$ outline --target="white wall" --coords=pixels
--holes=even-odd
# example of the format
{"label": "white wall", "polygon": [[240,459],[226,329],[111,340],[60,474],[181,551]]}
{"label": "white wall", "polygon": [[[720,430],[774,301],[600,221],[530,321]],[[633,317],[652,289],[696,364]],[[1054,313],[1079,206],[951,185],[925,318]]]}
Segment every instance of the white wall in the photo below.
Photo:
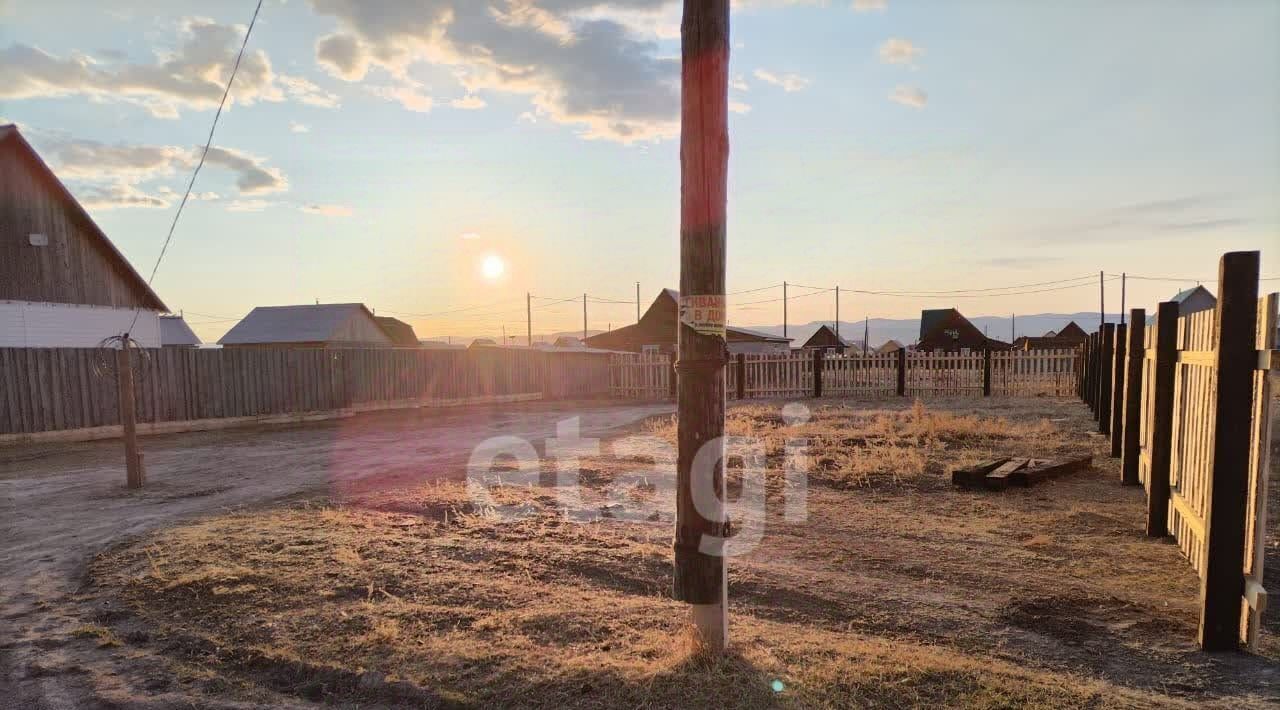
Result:
{"label": "white wall", "polygon": [[[15,301],[0,301],[0,347],[97,347],[104,338],[122,333],[133,322],[135,310],[109,307]],[[160,346],[158,315],[157,311],[141,310],[130,334],[142,347],[155,348]]]}

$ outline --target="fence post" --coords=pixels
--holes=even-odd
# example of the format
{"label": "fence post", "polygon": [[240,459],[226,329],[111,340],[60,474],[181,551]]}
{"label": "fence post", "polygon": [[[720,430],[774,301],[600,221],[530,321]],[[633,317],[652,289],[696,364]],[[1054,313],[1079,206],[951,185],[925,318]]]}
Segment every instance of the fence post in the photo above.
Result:
{"label": "fence post", "polygon": [[1098,405],[1096,411],[1100,434],[1110,434],[1111,422],[1110,412],[1112,397],[1112,389],[1111,368],[1113,357],[1112,352],[1114,347],[1115,329],[1115,324],[1104,324],[1101,336],[1101,344],[1099,352],[1098,389]]}
{"label": "fence post", "polygon": [[1090,333],[1087,342],[1085,390],[1084,397],[1092,413],[1096,411],[1096,388],[1095,384],[1096,366],[1096,360],[1098,333]]}
{"label": "fence post", "polygon": [[904,346],[897,351],[897,385],[896,392],[897,396],[905,396],[906,392],[906,350]]}
{"label": "fence post", "polygon": [[746,398],[746,358],[745,353],[738,353],[736,356],[737,380],[736,384],[737,390],[737,398],[741,400]]}
{"label": "fence post", "polygon": [[818,398],[822,397],[822,372],[825,360],[825,354],[823,349],[818,348],[813,351],[813,397]]}
{"label": "fence post", "polygon": [[678,379],[677,361],[678,353],[674,351],[669,354],[669,381],[668,394],[670,398],[675,399],[677,395]]}
{"label": "fence post", "polygon": [[135,391],[130,349],[131,344],[126,334],[116,355],[118,380],[120,419],[122,424],[125,453],[127,487],[131,489],[141,488],[144,484],[144,474],[142,468],[141,456],[138,450],[136,430],[136,408]]}
{"label": "fence post", "polygon": [[1150,537],[1163,537],[1168,535],[1168,508],[1170,493],[1170,479],[1174,394],[1177,354],[1178,303],[1174,302],[1161,302],[1158,308],[1156,326],[1156,351],[1152,384],[1154,391],[1153,410],[1151,414],[1151,441],[1146,534]]}
{"label": "fence post", "polygon": [[990,397],[992,390],[992,354],[990,348],[985,348],[983,352],[983,397]]}
{"label": "fence post", "polygon": [[1200,646],[1207,651],[1234,650],[1238,648],[1244,578],[1244,559],[1245,513],[1248,491],[1253,385],[1253,373],[1257,365],[1256,342],[1258,288],[1260,252],[1228,252],[1220,259],[1219,294],[1216,315],[1216,390],[1214,406],[1215,427],[1212,454],[1212,475],[1205,500],[1205,561],[1201,584]]}
{"label": "fence post", "polygon": [[1118,323],[1115,327],[1114,344],[1114,357],[1111,364],[1112,380],[1110,412],[1111,416],[1111,458],[1117,458],[1121,457],[1124,432],[1124,404],[1126,373],[1126,347],[1127,325]]}
{"label": "fence post", "polygon": [[1140,428],[1142,403],[1142,376],[1145,357],[1145,309],[1131,309],[1128,337],[1125,389],[1122,458],[1122,477],[1121,481],[1123,485],[1139,485]]}

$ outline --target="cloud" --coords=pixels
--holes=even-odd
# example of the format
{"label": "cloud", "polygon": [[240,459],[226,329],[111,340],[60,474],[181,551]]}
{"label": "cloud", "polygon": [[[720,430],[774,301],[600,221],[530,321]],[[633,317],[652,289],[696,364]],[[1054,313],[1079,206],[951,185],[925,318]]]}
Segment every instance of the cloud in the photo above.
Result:
{"label": "cloud", "polygon": [[474,95],[468,95],[461,98],[451,100],[449,105],[457,109],[470,110],[475,110],[483,108],[488,104],[481,98]]}
{"label": "cloud", "polygon": [[978,260],[979,265],[998,268],[1021,269],[1033,268],[1066,261],[1065,257],[1037,255],[1038,256],[1012,257],[996,257]]}
{"label": "cloud", "polygon": [[670,11],[670,0],[509,0],[503,3],[473,2],[469,0],[425,0],[421,2],[376,4],[353,0],[311,0],[316,13],[337,19],[340,29],[316,43],[316,59],[329,73],[349,81],[360,81],[375,67],[395,80],[393,87],[377,87],[374,93],[418,111],[430,106],[426,95],[410,81],[410,69],[419,62],[448,69],[467,93],[494,91],[528,97],[534,111],[557,123],[577,127],[584,138],[634,142],[674,137],[679,129],[679,61],[618,17],[626,14],[647,16]]}
{"label": "cloud", "polygon": [[237,150],[212,146],[205,157],[206,164],[219,165],[228,169],[236,174],[236,186],[242,194],[261,194],[279,192],[289,189],[287,180],[279,168],[265,167],[263,159]]}
{"label": "cloud", "polygon": [[302,77],[286,75],[280,75],[279,80],[285,91],[290,97],[304,104],[325,108],[336,108],[340,106],[339,97],[335,94],[323,89],[314,83]]}
{"label": "cloud", "polygon": [[875,12],[884,12],[887,8],[887,4],[886,0],[854,0],[852,4],[853,11],[858,13]]}
{"label": "cloud", "polygon": [[294,121],[290,121],[289,126],[290,131],[296,133],[305,133],[310,132],[310,126]]}
{"label": "cloud", "polygon": [[1255,224],[1256,220],[1240,213],[1234,205],[1232,195],[1214,194],[1199,194],[1139,202],[1088,211],[1083,214],[1068,213],[1054,216],[1051,221],[1040,219],[1041,225],[1018,229],[1022,233],[1033,233],[1043,242],[1080,241],[1133,241],[1191,233],[1219,232]]}
{"label": "cloud", "polygon": [[226,210],[234,212],[259,212],[269,208],[276,207],[279,203],[261,199],[251,199],[247,200],[233,200],[227,205]]}
{"label": "cloud", "polygon": [[[59,177],[65,181],[86,207],[107,208],[136,207],[163,207],[181,196],[168,185],[159,183],[180,174],[185,175],[195,167],[203,147],[185,148],[177,146],[117,143],[111,144],[44,131],[28,131],[27,137],[33,141]],[[253,195],[280,192],[288,189],[288,181],[279,169],[266,165],[265,159],[234,149],[214,146],[206,159],[206,167],[224,170],[232,175],[239,194]],[[215,200],[221,197],[214,191],[193,193],[194,200]]]}
{"label": "cloud", "polygon": [[729,81],[729,87],[732,89],[742,91],[749,91],[750,88],[743,75],[738,74],[731,77]]}
{"label": "cloud", "polygon": [[429,112],[433,108],[434,102],[433,98],[423,92],[423,86],[418,81],[406,80],[395,85],[387,86],[372,86],[368,87],[369,92],[382,98],[398,102],[407,110],[423,113]]}
{"label": "cloud", "polygon": [[307,204],[299,207],[300,211],[311,214],[327,217],[349,217],[353,215],[354,211],[351,207],[338,205],[314,204]]}
{"label": "cloud", "polygon": [[460,235],[460,239],[465,240],[476,240],[480,238],[479,234],[475,232],[465,232]]}
{"label": "cloud", "polygon": [[728,103],[728,110],[734,113],[745,114],[751,112],[751,106],[743,102],[731,100]]}
{"label": "cloud", "polygon": [[[244,27],[219,24],[207,19],[188,19],[181,26],[182,43],[175,51],[160,53],[155,63],[99,62],[90,56],[75,54],[60,58],[34,46],[15,43],[0,51],[0,65],[5,67],[6,80],[0,84],[0,99],[21,99],[80,95],[103,101],[123,101],[140,105],[156,117],[176,118],[182,108],[201,110],[217,107],[244,34]],[[229,99],[231,103],[251,104],[257,101],[284,101],[287,95],[273,71],[267,54],[260,49],[245,52]]]}
{"label": "cloud", "polygon": [[883,43],[879,48],[878,53],[881,60],[886,63],[911,65],[924,50],[908,40],[897,38],[891,38]]}
{"label": "cloud", "polygon": [[764,69],[758,69],[753,73],[756,78],[767,83],[780,87],[786,92],[794,92],[799,91],[807,87],[812,82],[808,79],[796,74],[789,74],[779,75]]}
{"label": "cloud", "polygon": [[894,102],[913,108],[920,109],[925,107],[928,102],[927,94],[922,90],[914,87],[898,86],[889,94],[889,99]]}

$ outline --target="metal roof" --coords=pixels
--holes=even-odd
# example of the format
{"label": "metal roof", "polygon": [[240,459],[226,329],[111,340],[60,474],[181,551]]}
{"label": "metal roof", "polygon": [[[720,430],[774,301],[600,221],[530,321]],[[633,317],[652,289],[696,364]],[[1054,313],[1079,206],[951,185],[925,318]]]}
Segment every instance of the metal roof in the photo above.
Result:
{"label": "metal roof", "polygon": [[31,159],[37,170],[45,174],[52,184],[56,193],[73,214],[87,229],[91,238],[95,238],[105,247],[108,258],[116,261],[126,275],[142,293],[142,301],[149,301],[149,308],[163,312],[169,310],[154,291],[88,214],[84,208],[26,140],[14,124],[0,125],[0,145],[7,144],[12,137],[14,145]]}
{"label": "metal roof", "polygon": [[203,343],[194,333],[182,316],[176,315],[159,316],[160,336],[161,346],[197,346]]}
{"label": "metal roof", "polygon": [[220,344],[288,343],[326,342],[331,340],[336,331],[354,317],[366,317],[377,330],[386,337],[389,344],[391,340],[378,325],[371,312],[361,303],[329,304],[256,307],[219,340]]}

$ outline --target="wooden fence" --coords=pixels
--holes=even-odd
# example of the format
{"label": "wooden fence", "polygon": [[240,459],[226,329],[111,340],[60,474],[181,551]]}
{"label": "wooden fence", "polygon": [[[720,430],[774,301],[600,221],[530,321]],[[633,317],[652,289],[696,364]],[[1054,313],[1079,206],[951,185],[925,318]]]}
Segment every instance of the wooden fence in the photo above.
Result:
{"label": "wooden fence", "polygon": [[1148,326],[1144,309],[1133,309],[1128,325],[1107,324],[1089,339],[1078,389],[1093,411],[1101,432],[1111,435],[1112,455],[1122,458],[1121,484],[1143,484],[1147,497],[1147,535],[1154,537],[1171,536],[1201,580],[1199,644],[1207,650],[1233,649],[1243,643],[1256,648],[1261,614],[1266,604],[1263,573],[1267,491],[1273,399],[1271,377],[1280,367],[1276,338],[1278,294],[1258,298],[1258,252],[1224,254],[1220,268],[1219,301],[1216,310],[1179,315],[1177,302],[1160,303],[1154,323]]}
{"label": "wooden fence", "polygon": [[[840,355],[809,351],[761,354],[739,354],[725,365],[726,393],[731,398],[793,398],[823,396],[1068,396],[1078,388],[1081,351],[1074,349],[1052,350],[967,352],[963,353],[900,352],[871,355]],[[673,359],[667,354],[613,354],[610,359],[610,391],[613,397],[658,400],[674,398]]]}
{"label": "wooden fence", "polygon": [[[141,424],[320,412],[353,408],[494,400],[522,396],[552,399],[605,396],[610,388],[608,359],[605,354],[498,349],[457,350],[377,349],[161,349],[134,351],[136,415]],[[0,349],[0,434],[22,434],[120,425],[114,352],[95,349]]]}

